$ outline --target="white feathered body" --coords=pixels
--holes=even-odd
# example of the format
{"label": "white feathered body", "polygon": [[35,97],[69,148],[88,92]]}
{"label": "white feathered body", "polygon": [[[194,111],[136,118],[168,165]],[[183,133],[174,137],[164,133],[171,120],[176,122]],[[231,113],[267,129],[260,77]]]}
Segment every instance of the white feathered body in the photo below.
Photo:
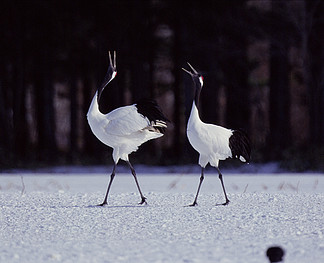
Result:
{"label": "white feathered body", "polygon": [[207,124],[201,121],[198,110],[194,101],[193,103],[190,116],[188,121],[187,128],[187,136],[192,147],[200,154],[199,159],[199,165],[204,168],[209,162],[213,167],[218,167],[219,160],[224,160],[232,156],[231,150],[229,146],[229,138],[233,135],[233,131],[220,126],[215,125],[211,124]]}
{"label": "white feathered body", "polygon": [[135,104],[118,108],[106,114],[102,114],[99,110],[99,106],[97,100],[97,91],[87,114],[88,122],[92,131],[99,140],[106,145],[113,148],[113,158],[116,164],[120,159],[128,161],[128,154],[137,150],[139,146],[149,140],[163,136],[163,133],[155,131],[153,125],[149,120],[149,119],[138,113],[137,109]]}

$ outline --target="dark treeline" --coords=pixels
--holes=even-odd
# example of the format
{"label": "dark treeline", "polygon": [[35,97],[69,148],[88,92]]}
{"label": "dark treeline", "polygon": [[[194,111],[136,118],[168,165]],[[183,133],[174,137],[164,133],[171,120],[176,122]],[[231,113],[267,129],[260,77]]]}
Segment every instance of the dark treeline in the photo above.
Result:
{"label": "dark treeline", "polygon": [[117,50],[117,77],[104,92],[100,107],[103,112],[107,112],[119,106],[133,103],[143,97],[153,97],[158,101],[164,112],[172,122],[164,138],[143,145],[139,151],[131,156],[136,162],[165,165],[169,164],[196,163],[197,155],[187,143],[185,131],[193,94],[191,79],[181,70],[188,61],[204,75],[205,84],[202,93],[202,120],[232,128],[243,128],[249,133],[253,144],[253,162],[282,161],[294,169],[323,169],[324,141],[324,1],[247,0],[227,1],[169,1],[157,0],[137,1],[115,0],[83,2],[79,1],[14,0],[0,2],[1,45],[0,52],[0,168],[34,165],[63,164],[103,164],[111,161],[110,150],[99,142],[90,131],[86,118],[87,111],[97,86],[104,76],[108,65],[108,50]]}

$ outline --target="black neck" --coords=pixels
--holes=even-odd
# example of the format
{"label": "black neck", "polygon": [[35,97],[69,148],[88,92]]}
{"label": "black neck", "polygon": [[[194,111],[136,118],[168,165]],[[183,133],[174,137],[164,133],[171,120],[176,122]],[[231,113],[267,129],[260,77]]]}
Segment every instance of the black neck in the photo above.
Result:
{"label": "black neck", "polygon": [[197,108],[199,109],[200,94],[201,90],[196,88],[194,101]]}
{"label": "black neck", "polygon": [[194,101],[197,108],[199,109],[200,94],[201,92],[201,84],[199,80],[200,79],[196,79],[194,80],[195,86],[195,96]]}
{"label": "black neck", "polygon": [[111,79],[114,71],[113,70],[111,66],[109,66],[103,81],[99,87],[98,90],[98,95],[97,100],[99,105],[99,101],[102,93],[105,87],[107,86]]}

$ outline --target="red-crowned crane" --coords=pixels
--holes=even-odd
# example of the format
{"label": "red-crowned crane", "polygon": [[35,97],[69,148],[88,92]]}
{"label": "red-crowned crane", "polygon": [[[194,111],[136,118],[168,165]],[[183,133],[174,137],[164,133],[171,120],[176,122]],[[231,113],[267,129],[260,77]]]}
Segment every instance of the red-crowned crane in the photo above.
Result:
{"label": "red-crowned crane", "polygon": [[163,114],[159,106],[154,100],[146,99],[141,99],[138,103],[131,105],[117,108],[107,114],[101,113],[99,109],[99,101],[104,88],[117,76],[116,61],[116,52],[114,52],[113,62],[109,51],[109,66],[103,82],[99,87],[93,98],[87,114],[88,122],[94,135],[103,143],[113,149],[112,155],[114,164],[107,190],[102,206],[106,205],[109,192],[112,183],[115,176],[115,172],[117,164],[120,159],[125,161],[129,166],[136,183],[141,199],[140,205],[146,203],[146,199],[142,193],[136,175],[135,171],[129,160],[129,154],[137,150],[140,145],[150,140],[162,137],[167,126],[167,119]]}
{"label": "red-crowned crane", "polygon": [[201,176],[197,192],[194,201],[190,206],[194,206],[197,205],[197,200],[201,185],[204,179],[204,169],[208,163],[217,169],[225,197],[225,203],[222,205],[226,205],[230,202],[227,196],[222,176],[219,167],[219,161],[229,158],[237,158],[243,162],[249,162],[251,149],[249,140],[246,134],[240,130],[232,130],[217,125],[209,124],[202,122],[199,116],[198,106],[199,104],[199,99],[203,84],[203,76],[200,74],[188,63],[192,71],[192,72],[182,68],[186,72],[191,75],[195,88],[195,94],[189,119],[187,125],[187,136],[189,141],[192,146],[199,154],[199,164],[201,167]]}

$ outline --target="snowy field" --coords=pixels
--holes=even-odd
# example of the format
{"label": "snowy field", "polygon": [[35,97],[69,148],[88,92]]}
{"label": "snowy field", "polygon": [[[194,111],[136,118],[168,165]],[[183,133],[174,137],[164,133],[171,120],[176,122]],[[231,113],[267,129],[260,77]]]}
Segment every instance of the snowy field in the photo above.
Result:
{"label": "snowy field", "polygon": [[187,262],[241,262],[269,262],[264,253],[269,246],[279,245],[286,250],[285,262],[297,263],[308,262],[324,262],[324,174],[229,174],[224,171],[224,180],[231,203],[226,207],[214,205],[224,201],[220,184],[216,174],[208,173],[205,178],[196,207],[184,207],[192,202],[198,186],[199,174],[176,173],[164,174],[141,173],[138,169],[138,180],[149,204],[141,206],[137,204],[140,200],[133,178],[129,173],[119,173],[118,169],[108,201],[109,205],[105,207],[95,206],[103,201],[109,176],[103,173],[36,173],[29,173],[0,174],[0,262]]}

